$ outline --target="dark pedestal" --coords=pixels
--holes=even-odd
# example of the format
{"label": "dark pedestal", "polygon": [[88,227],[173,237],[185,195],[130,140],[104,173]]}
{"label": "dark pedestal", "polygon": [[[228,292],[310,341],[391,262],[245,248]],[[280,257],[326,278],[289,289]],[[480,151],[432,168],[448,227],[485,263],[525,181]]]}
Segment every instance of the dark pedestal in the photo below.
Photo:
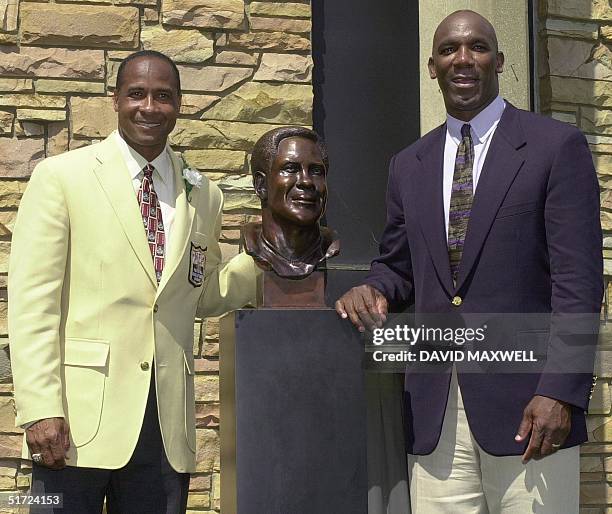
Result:
{"label": "dark pedestal", "polygon": [[366,514],[368,487],[366,460],[366,402],[362,364],[363,344],[356,332],[331,309],[304,310],[300,309],[244,309],[223,317],[220,328],[221,422],[221,512],[225,514]]}

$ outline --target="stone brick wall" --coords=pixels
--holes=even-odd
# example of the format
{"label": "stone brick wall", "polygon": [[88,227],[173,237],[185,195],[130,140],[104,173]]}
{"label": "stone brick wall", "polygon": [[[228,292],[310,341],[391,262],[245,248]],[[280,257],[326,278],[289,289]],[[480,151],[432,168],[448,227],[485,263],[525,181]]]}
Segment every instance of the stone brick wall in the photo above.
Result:
{"label": "stone brick wall", "polygon": [[[18,204],[34,166],[43,158],[98,141],[110,133],[117,125],[111,102],[119,60],[136,49],[154,49],[166,53],[178,63],[184,92],[180,118],[171,139],[175,149],[181,152],[187,163],[208,176],[224,190],[226,200],[221,248],[226,259],[237,253],[238,226],[258,213],[259,202],[254,197],[247,165],[248,154],[257,138],[275,125],[294,124],[311,125],[312,102],[310,42],[310,7],[307,0],[274,2],[242,0],[87,0],[68,0],[60,3],[0,0],[0,374],[5,378],[0,385],[0,490],[25,490],[29,486],[31,470],[18,460],[22,432],[14,427],[14,413],[9,372],[7,368],[6,279],[12,229]],[[197,322],[194,328],[198,438],[198,472],[192,477],[189,510],[211,513],[219,510],[219,468],[218,322],[210,319],[205,326]]]}
{"label": "stone brick wall", "polygon": [[[609,0],[541,0],[540,5],[539,64],[541,109],[544,113],[577,126],[585,133],[591,148],[600,183],[602,208],[601,217],[604,234],[605,273],[612,276],[612,7]],[[604,326],[600,340],[600,350],[595,373],[599,376],[592,398],[588,416],[589,443],[583,446],[581,462],[581,514],[612,514],[612,402],[611,393],[612,369],[612,327]]]}

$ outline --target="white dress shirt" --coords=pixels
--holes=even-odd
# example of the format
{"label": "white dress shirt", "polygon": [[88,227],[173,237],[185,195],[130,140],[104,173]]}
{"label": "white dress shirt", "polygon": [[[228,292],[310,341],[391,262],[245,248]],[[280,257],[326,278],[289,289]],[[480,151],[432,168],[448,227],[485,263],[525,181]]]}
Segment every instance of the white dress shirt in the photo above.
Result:
{"label": "white dress shirt", "polygon": [[[494,133],[505,108],[505,101],[499,96],[469,122],[474,148],[473,179],[473,187],[475,192],[482,168]],[[443,191],[444,209],[446,232],[448,237],[449,212],[455,164],[457,150],[462,138],[461,129],[466,122],[457,119],[447,114],[447,127],[444,153],[443,176]]]}
{"label": "white dress shirt", "polygon": [[[175,182],[175,178],[171,160],[169,154],[169,149],[167,145],[166,147],[150,164],[156,169],[152,175],[154,188],[159,200],[161,209],[165,235],[166,239],[165,250],[166,257],[169,253],[169,249],[172,242],[171,236],[175,210],[175,195],[176,191]],[[136,196],[139,189],[144,175],[142,170],[147,165],[148,161],[126,143],[117,130],[114,135],[122,154],[127,168],[131,178]]]}

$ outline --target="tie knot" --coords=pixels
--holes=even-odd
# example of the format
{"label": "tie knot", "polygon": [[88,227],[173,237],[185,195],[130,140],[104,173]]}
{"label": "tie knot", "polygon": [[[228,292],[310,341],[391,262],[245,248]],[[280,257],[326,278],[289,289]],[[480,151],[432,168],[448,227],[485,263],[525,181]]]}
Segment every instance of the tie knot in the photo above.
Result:
{"label": "tie knot", "polygon": [[463,138],[471,137],[471,131],[470,133],[471,127],[469,124],[464,124],[461,129],[461,134]]}
{"label": "tie knot", "polygon": [[150,164],[147,164],[143,169],[144,176],[148,178],[148,179],[152,179],[152,175],[155,168]]}

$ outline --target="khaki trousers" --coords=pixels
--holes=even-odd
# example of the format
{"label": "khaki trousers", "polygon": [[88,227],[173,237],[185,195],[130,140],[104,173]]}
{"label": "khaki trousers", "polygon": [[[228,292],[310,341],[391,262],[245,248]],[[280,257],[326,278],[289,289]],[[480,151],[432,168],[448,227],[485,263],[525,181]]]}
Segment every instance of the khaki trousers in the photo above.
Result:
{"label": "khaki trousers", "polygon": [[561,450],[538,461],[531,460],[525,466],[521,461],[521,456],[496,457],[483,451],[471,434],[459,390],[454,369],[440,441],[432,454],[424,456],[408,455],[412,514],[579,514],[579,446]]}

